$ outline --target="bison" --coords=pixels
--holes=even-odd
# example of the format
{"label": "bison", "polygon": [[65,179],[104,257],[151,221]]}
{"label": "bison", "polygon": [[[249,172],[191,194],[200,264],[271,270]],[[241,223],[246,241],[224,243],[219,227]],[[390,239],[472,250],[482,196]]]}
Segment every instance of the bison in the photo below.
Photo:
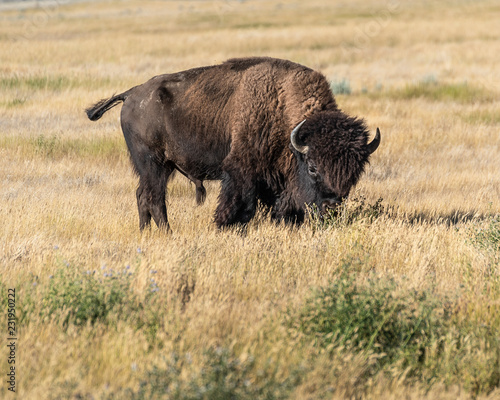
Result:
{"label": "bison", "polygon": [[175,169],[195,183],[198,203],[203,202],[205,195],[204,180],[222,180],[221,189],[215,214],[215,224],[220,228],[249,222],[255,214],[259,201],[270,210],[272,220],[302,223],[307,206],[316,206],[322,211],[335,208],[347,196],[362,174],[370,156],[380,144],[380,133],[378,128],[374,139],[368,144],[369,132],[363,120],[346,114],[339,109],[326,79],[321,73],[291,61],[264,57],[231,59],[219,65],[201,67],[175,73],[156,76],[145,83],[98,102],[86,110],[89,120],[96,121],[111,108],[122,101],[121,126],[135,172],[139,177],[139,185],[136,193],[141,231],[150,225],[152,217],[159,228],[169,230],[165,198],[167,183]]}

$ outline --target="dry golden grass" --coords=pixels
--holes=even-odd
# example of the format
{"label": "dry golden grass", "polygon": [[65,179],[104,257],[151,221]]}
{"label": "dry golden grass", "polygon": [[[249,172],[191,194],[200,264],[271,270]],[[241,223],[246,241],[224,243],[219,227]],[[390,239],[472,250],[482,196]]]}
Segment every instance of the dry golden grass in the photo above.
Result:
{"label": "dry golden grass", "polygon": [[[373,399],[468,398],[478,392],[479,398],[500,398],[498,382],[480,388],[484,348],[464,370],[449,371],[449,380],[438,377],[427,386],[423,381],[409,382],[397,368],[362,381],[370,358],[354,351],[315,354],[315,347],[291,341],[282,323],[285,310],[300,308],[313,289],[337,280],[343,264],[363,283],[372,276],[395,278],[404,292],[432,288],[440,295],[458,299],[455,320],[500,329],[499,249],[485,249],[473,243],[479,232],[484,232],[500,210],[500,8],[495,1],[400,2],[365,0],[337,3],[248,0],[244,2],[221,1],[124,1],[88,2],[23,10],[0,9],[0,287],[17,287],[18,312],[27,316],[19,325],[18,397],[25,399],[76,398],[121,398],[126,387],[136,393],[149,370],[174,352],[192,358],[195,372],[208,348],[226,348],[242,361],[254,356],[258,370],[274,362],[276,382],[281,382],[302,364],[304,378],[286,394],[297,399],[365,397]],[[367,208],[380,198],[385,209],[374,217],[317,228],[314,221],[296,229],[273,224],[261,213],[250,224],[246,233],[217,231],[212,222],[219,185],[209,182],[206,205],[195,207],[195,187],[179,175],[169,184],[168,215],[174,232],[168,236],[155,229],[140,235],[135,200],[136,179],[132,172],[119,126],[119,110],[113,110],[97,123],[89,122],[82,110],[89,104],[160,74],[254,54],[290,59],[321,70],[330,80],[348,79],[353,93],[337,96],[338,105],[350,114],[364,117],[371,128],[381,127],[382,141],[353,197],[365,197]],[[132,293],[143,301],[157,286],[160,328],[152,333],[114,313],[109,321],[65,326],[60,318],[41,315],[52,276],[63,270],[85,275],[85,271],[121,271],[130,265]],[[193,371],[184,365],[179,379],[186,382]],[[8,397],[6,383],[1,383],[0,397]],[[8,366],[2,355],[0,371]]]}

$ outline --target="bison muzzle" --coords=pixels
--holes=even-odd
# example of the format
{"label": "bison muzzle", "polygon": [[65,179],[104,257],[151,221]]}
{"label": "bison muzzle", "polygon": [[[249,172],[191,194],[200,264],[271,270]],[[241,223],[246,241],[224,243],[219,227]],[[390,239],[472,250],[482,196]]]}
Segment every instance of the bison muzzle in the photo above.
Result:
{"label": "bison muzzle", "polygon": [[123,101],[121,125],[134,169],[139,177],[137,200],[141,230],[150,225],[152,217],[159,228],[169,230],[165,198],[168,179],[176,169],[196,184],[197,202],[202,203],[206,195],[203,180],[221,180],[222,184],[215,213],[215,223],[219,228],[249,222],[254,215],[259,201],[270,210],[272,219],[296,223],[302,222],[308,205],[324,211],[334,208],[345,199],[362,174],[371,154],[376,150],[380,142],[380,133],[378,128],[374,139],[368,144],[369,133],[363,120],[346,115],[338,108],[326,78],[319,72],[289,61],[270,58],[244,58],[229,60],[220,65],[196,68],[176,73],[156,76],[145,83],[97,103],[86,110],[89,119],[95,121],[111,108]]}

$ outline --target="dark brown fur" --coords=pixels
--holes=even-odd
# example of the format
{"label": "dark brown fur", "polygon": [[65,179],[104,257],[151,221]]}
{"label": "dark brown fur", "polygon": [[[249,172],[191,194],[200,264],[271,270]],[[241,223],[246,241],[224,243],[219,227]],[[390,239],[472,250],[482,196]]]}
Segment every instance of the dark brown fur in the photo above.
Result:
{"label": "dark brown fur", "polygon": [[[367,149],[368,132],[362,120],[349,117],[338,109],[327,81],[323,75],[304,66],[288,61],[269,58],[230,59],[221,65],[197,68],[177,73],[157,76],[145,83],[107,100],[103,100],[86,110],[89,119],[97,120],[108,110],[123,100],[121,125],[135,171],[139,176],[137,195],[141,230],[149,225],[152,217],[160,228],[169,229],[165,202],[166,184],[173,171],[177,169],[196,184],[198,202],[204,201],[205,191],[202,180],[223,180],[214,220],[219,227],[248,222],[254,216],[258,200],[271,208],[273,219],[302,222],[306,204],[316,204],[320,207],[333,205],[348,195],[351,188],[358,180],[367,162],[370,153]],[[307,154],[299,153],[290,143],[290,133],[302,119],[308,119],[300,130],[299,138],[311,148]]]}

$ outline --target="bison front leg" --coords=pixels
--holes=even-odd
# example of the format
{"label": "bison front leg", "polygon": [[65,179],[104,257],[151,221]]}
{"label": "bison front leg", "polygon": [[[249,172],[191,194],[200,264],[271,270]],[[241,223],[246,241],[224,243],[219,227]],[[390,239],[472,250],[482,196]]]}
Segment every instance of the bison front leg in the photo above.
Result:
{"label": "bison front leg", "polygon": [[230,172],[225,172],[222,182],[221,192],[219,193],[218,205],[215,212],[215,222],[218,228],[228,227],[237,224],[245,224],[249,222],[255,214],[257,202],[256,193],[256,189],[252,179],[247,176],[243,177],[237,170]]}
{"label": "bison front leg", "polygon": [[284,191],[272,207],[271,218],[274,221],[279,222],[283,221],[288,224],[299,224],[303,223],[305,215],[303,208],[298,205],[293,198],[293,194],[289,192]]}
{"label": "bison front leg", "polygon": [[205,202],[206,196],[206,190],[204,186],[203,187],[203,183],[201,180],[197,180],[195,181],[196,189],[196,199],[197,205],[201,205]]}

